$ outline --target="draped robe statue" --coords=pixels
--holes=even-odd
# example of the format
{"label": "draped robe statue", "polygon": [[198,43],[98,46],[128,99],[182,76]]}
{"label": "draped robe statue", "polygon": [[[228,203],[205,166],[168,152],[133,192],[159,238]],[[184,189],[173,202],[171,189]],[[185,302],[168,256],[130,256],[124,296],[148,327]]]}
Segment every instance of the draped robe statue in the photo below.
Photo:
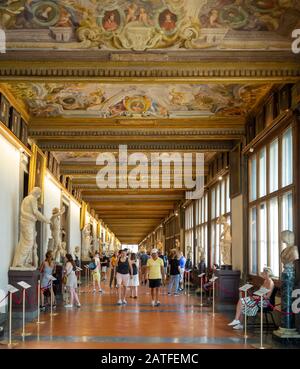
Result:
{"label": "draped robe statue", "polygon": [[29,269],[34,270],[38,268],[37,244],[36,241],[36,222],[39,221],[44,222],[50,225],[50,221],[38,210],[38,200],[41,195],[41,188],[35,187],[30,193],[22,202],[21,206],[20,229],[20,239],[16,249],[13,261],[12,268],[25,269]]}

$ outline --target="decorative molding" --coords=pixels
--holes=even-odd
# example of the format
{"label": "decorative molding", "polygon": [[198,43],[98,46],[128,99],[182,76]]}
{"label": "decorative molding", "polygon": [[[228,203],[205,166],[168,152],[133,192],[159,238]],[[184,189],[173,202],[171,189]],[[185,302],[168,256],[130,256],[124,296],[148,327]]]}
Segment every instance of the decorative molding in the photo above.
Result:
{"label": "decorative molding", "polygon": [[143,63],[129,62],[98,62],[92,61],[87,64],[86,62],[72,62],[70,68],[70,62],[58,60],[57,61],[33,62],[5,61],[1,62],[0,71],[0,80],[45,80],[50,79],[58,81],[61,80],[71,80],[100,81],[108,83],[120,82],[129,83],[145,83],[149,82],[154,83],[156,79],[160,79],[156,82],[183,83],[187,83],[211,81],[217,79],[220,83],[220,79],[228,81],[253,81],[258,80],[271,82],[276,81],[280,81],[284,78],[286,82],[294,82],[300,79],[300,70],[299,63],[295,62],[237,62],[235,63],[223,61],[222,63],[208,62],[182,62]]}
{"label": "decorative molding", "polygon": [[227,135],[235,135],[240,136],[245,134],[245,129],[243,128],[238,129],[222,128],[203,129],[199,130],[196,129],[192,130],[153,130],[149,131],[141,130],[80,130],[73,131],[69,130],[61,130],[38,129],[34,128],[29,130],[29,135],[34,138],[47,137],[83,137],[94,136],[98,137],[109,136],[125,136],[127,137],[134,136],[196,136]]}
{"label": "decorative molding", "polygon": [[[127,143],[128,150],[186,150],[211,151],[227,151],[233,149],[233,141],[207,141],[191,142],[185,141],[187,142],[141,142],[133,143],[131,142]],[[119,150],[119,143],[91,142],[46,142],[40,141],[39,146],[42,150],[51,151],[84,151],[88,150],[92,151],[103,150]]]}

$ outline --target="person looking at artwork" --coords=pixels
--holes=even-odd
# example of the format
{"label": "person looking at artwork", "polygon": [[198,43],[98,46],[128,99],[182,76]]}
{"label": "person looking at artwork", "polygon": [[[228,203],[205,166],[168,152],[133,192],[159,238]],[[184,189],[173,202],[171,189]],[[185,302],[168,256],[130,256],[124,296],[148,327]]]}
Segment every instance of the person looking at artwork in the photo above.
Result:
{"label": "person looking at artwork", "polygon": [[117,304],[119,305],[123,305],[127,304],[126,297],[127,288],[129,284],[130,276],[133,276],[132,266],[129,262],[127,255],[127,250],[123,249],[117,263],[116,272],[116,276],[118,288],[118,296],[119,298]]}
{"label": "person looking at artwork", "polygon": [[139,261],[137,257],[136,253],[132,253],[130,257],[130,264],[132,268],[132,276],[130,279],[129,285],[131,290],[131,297],[135,299],[137,299],[138,295],[139,277]]}
{"label": "person looking at artwork", "polygon": [[65,258],[66,262],[64,269],[64,273],[67,278],[66,285],[67,288],[70,294],[70,300],[69,304],[65,305],[65,308],[72,308],[75,300],[75,302],[77,307],[81,307],[81,305],[77,294],[76,289],[78,285],[77,279],[75,271],[76,271],[76,267],[75,263],[71,254],[66,254]]}
{"label": "person looking at artwork", "polygon": [[96,291],[96,285],[97,283],[99,293],[101,293],[103,292],[101,288],[101,267],[100,256],[98,251],[96,251],[94,256],[93,260],[95,267],[92,271],[93,290],[93,293],[97,292]]}
{"label": "person looking at artwork", "polygon": [[54,307],[56,307],[56,302],[55,295],[53,289],[49,288],[51,287],[50,279],[49,277],[53,275],[55,272],[55,268],[56,266],[53,260],[53,254],[51,250],[50,250],[46,252],[45,259],[43,262],[40,267],[40,272],[42,273],[41,280],[41,304],[40,309],[44,311],[45,311],[45,296],[51,296],[52,293],[53,308]]}
{"label": "person looking at artwork", "polygon": [[141,282],[142,286],[144,283],[146,286],[147,282],[147,262],[149,258],[149,257],[145,251],[146,250],[142,250],[141,252],[140,259],[141,277]]}
{"label": "person looking at artwork", "polygon": [[[236,330],[243,329],[242,320],[244,313],[248,316],[255,316],[261,307],[260,296],[248,296],[245,298],[240,298],[237,304],[236,309],[236,314],[234,320],[227,325],[232,327]],[[273,292],[274,287],[274,283],[272,279],[273,274],[271,268],[265,267],[261,275],[264,281],[261,287],[265,288],[270,291],[265,294],[263,302],[263,308],[268,307],[270,302],[270,298]]]}
{"label": "person looking at artwork", "polygon": [[164,281],[164,264],[162,259],[158,257],[158,250],[156,249],[152,249],[151,252],[151,258],[148,259],[147,264],[147,273],[149,281],[149,286],[151,290],[151,294],[152,300],[151,304],[154,308],[154,306],[158,306],[160,305],[159,296],[160,289],[162,282],[163,279]]}
{"label": "person looking at artwork", "polygon": [[183,291],[184,275],[186,260],[186,258],[184,256],[182,251],[178,251],[177,253],[178,259],[179,257],[180,269],[180,286],[179,291]]}
{"label": "person looking at artwork", "polygon": [[107,277],[107,272],[109,265],[109,260],[108,256],[104,253],[103,253],[100,259],[101,265],[101,279],[102,281],[106,281]]}

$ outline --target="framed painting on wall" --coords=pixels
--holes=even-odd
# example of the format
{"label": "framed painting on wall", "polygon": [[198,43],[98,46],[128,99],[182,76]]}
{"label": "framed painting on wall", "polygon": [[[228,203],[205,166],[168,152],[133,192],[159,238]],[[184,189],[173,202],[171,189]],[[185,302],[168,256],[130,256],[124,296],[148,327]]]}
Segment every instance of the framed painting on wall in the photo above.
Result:
{"label": "framed painting on wall", "polygon": [[32,152],[33,154],[30,161],[29,185],[29,193],[34,187],[38,187],[42,190],[42,194],[40,199],[40,203],[43,204],[44,196],[44,181],[46,170],[47,159],[43,152],[34,144],[32,147]]}
{"label": "framed painting on wall", "polygon": [[13,108],[11,108],[10,119],[10,128],[13,134],[19,138],[20,138],[21,126],[21,115]]}
{"label": "framed painting on wall", "polygon": [[9,124],[9,118],[10,106],[9,102],[4,95],[0,93],[0,119],[2,123],[4,123],[8,128]]}
{"label": "framed painting on wall", "polygon": [[28,126],[26,122],[22,119],[21,120],[20,137],[19,137],[21,141],[22,141],[25,146],[29,145],[28,144]]}

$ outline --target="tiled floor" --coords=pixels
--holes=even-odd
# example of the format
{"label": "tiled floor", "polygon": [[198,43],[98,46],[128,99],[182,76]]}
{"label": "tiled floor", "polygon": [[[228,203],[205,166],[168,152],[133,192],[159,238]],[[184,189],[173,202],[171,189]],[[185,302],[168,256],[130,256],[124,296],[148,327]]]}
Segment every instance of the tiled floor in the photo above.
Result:
{"label": "tiled floor", "polygon": [[115,291],[105,286],[103,295],[84,291],[84,286],[80,295],[82,307],[78,308],[66,309],[60,304],[57,309],[57,315],[51,318],[49,312],[41,313],[41,318],[45,323],[39,326],[34,322],[26,324],[26,331],[32,334],[22,340],[20,328],[13,331],[13,340],[18,343],[17,348],[147,348],[187,348],[251,348],[251,344],[259,342],[258,333],[252,335],[245,341],[241,332],[237,332],[227,326],[229,319],[228,315],[217,313],[212,317],[211,307],[199,307],[199,297],[191,295],[168,296],[165,288],[161,297],[161,307],[150,307],[151,298],[147,287],[140,287],[140,295],[138,299],[127,298],[128,306],[116,306],[117,297]]}

